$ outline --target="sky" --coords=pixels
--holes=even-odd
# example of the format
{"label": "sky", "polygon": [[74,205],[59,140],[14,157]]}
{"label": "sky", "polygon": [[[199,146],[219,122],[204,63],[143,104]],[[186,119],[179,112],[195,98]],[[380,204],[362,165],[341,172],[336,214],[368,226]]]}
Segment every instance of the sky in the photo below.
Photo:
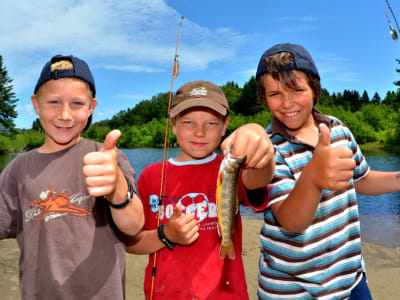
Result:
{"label": "sky", "polygon": [[[93,118],[94,122],[110,118],[120,111],[132,108],[141,101],[169,91],[173,83],[173,93],[184,83],[194,80],[208,80],[222,86],[231,80],[242,87],[254,75],[260,58],[264,51],[275,44],[287,42],[301,44],[310,52],[320,73],[322,87],[333,93],[355,90],[361,94],[366,90],[370,98],[377,92],[382,99],[388,91],[398,90],[392,82],[400,80],[400,74],[395,70],[400,67],[396,59],[400,59],[400,41],[394,41],[390,35],[387,14],[392,25],[398,28],[385,0],[335,0],[276,1],[264,0],[243,1],[235,0],[206,0],[198,1],[176,0],[40,0],[1,0],[0,34],[0,54],[3,58],[3,64],[12,80],[13,91],[18,99],[17,106],[18,117],[14,121],[17,128],[30,128],[36,117],[30,98],[43,66],[55,54],[73,55],[84,59],[89,65],[95,78],[98,103]],[[185,16],[181,28],[178,50],[179,76],[172,81],[172,71],[181,16]],[[390,0],[390,5],[395,16],[400,22],[400,2]]]}

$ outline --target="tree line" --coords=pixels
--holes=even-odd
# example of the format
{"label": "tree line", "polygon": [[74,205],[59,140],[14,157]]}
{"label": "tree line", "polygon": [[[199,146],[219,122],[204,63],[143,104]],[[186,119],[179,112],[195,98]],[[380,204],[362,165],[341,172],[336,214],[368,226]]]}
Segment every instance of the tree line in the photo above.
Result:
{"label": "tree line", "polygon": [[[366,91],[361,94],[354,90],[346,90],[342,92],[330,94],[328,90],[322,88],[322,94],[316,108],[326,114],[337,117],[349,127],[360,145],[368,145],[394,150],[399,150],[400,134],[400,88],[396,92],[389,90],[382,100],[376,92],[371,99]],[[133,107],[121,111],[110,118],[93,124],[87,131],[82,134],[86,138],[103,142],[106,135],[111,129],[121,129],[122,135],[118,142],[119,148],[154,147],[162,147],[164,142],[169,96],[169,92],[157,94],[150,99],[145,99]],[[33,122],[32,129],[17,131],[12,119],[16,117],[15,104],[18,100],[12,90],[11,80],[8,76],[0,55],[0,132],[0,152],[11,151],[22,151],[40,146],[44,140],[44,135],[38,119]],[[264,127],[268,127],[272,115],[257,99],[257,82],[253,76],[243,87],[232,81],[228,82],[221,87],[227,98],[230,106],[229,125],[227,129],[227,135],[241,125],[252,122],[257,123]],[[176,147],[176,137],[169,131],[168,145]],[[400,86],[400,81],[395,81],[395,85]],[[400,73],[400,68],[395,70]]]}

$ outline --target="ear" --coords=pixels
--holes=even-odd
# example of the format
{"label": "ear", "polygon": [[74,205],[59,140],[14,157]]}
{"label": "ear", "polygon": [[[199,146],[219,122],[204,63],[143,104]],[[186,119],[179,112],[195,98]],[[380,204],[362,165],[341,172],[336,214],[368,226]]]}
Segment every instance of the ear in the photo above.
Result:
{"label": "ear", "polygon": [[176,136],[176,117],[174,118],[172,118],[171,121],[173,129],[173,132]]}
{"label": "ear", "polygon": [[224,122],[223,127],[222,136],[224,136],[226,132],[227,127],[229,123],[229,117],[226,117],[224,121],[222,122]]}
{"label": "ear", "polygon": [[31,96],[31,100],[35,111],[38,116],[39,114],[39,110],[40,112],[39,107],[38,98],[36,94],[34,94]]}
{"label": "ear", "polygon": [[95,98],[93,98],[90,105],[89,110],[89,116],[92,115],[97,105],[97,99]]}

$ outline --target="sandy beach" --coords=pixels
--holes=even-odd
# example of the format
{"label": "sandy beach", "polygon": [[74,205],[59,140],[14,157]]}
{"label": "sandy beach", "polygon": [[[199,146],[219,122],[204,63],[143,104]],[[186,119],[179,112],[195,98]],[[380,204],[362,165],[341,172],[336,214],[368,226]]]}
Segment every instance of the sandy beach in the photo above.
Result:
{"label": "sandy beach", "polygon": [[[368,242],[363,242],[362,249],[365,260],[369,285],[374,300],[394,300],[398,299],[400,292],[399,280],[400,276],[400,247],[389,247]],[[260,244],[258,235],[262,224],[262,220],[247,219],[243,219],[243,256],[250,299],[256,299],[258,261],[260,249]],[[19,252],[15,240],[1,240],[0,245],[0,291],[1,299],[6,300],[10,300],[19,299],[18,276],[18,258]],[[127,296],[127,300],[144,299],[142,288],[143,284],[144,270],[148,260],[147,255],[139,256],[127,255],[127,283],[126,288]]]}

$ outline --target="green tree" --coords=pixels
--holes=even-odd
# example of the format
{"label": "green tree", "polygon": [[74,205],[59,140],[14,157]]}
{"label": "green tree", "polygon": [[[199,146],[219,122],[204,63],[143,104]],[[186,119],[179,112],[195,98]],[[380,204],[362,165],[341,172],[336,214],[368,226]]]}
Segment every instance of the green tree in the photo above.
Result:
{"label": "green tree", "polygon": [[0,54],[0,123],[6,128],[15,133],[15,125],[12,119],[17,117],[16,105],[14,104],[19,100],[15,97],[15,93],[12,92],[13,86],[11,85],[12,81],[9,77],[6,69],[3,65],[3,59]]}
{"label": "green tree", "polygon": [[238,100],[241,95],[242,92],[240,87],[237,84],[232,81],[231,82],[227,82],[225,85],[221,86],[221,88],[225,95],[228,101],[229,105],[231,109],[233,108],[235,104]]}
{"label": "green tree", "polygon": [[258,101],[257,94],[257,81],[253,75],[250,80],[243,86],[242,93],[237,102],[233,104],[232,110],[237,114],[241,114],[246,116],[250,115],[254,115],[256,113],[264,110],[263,105]]}

